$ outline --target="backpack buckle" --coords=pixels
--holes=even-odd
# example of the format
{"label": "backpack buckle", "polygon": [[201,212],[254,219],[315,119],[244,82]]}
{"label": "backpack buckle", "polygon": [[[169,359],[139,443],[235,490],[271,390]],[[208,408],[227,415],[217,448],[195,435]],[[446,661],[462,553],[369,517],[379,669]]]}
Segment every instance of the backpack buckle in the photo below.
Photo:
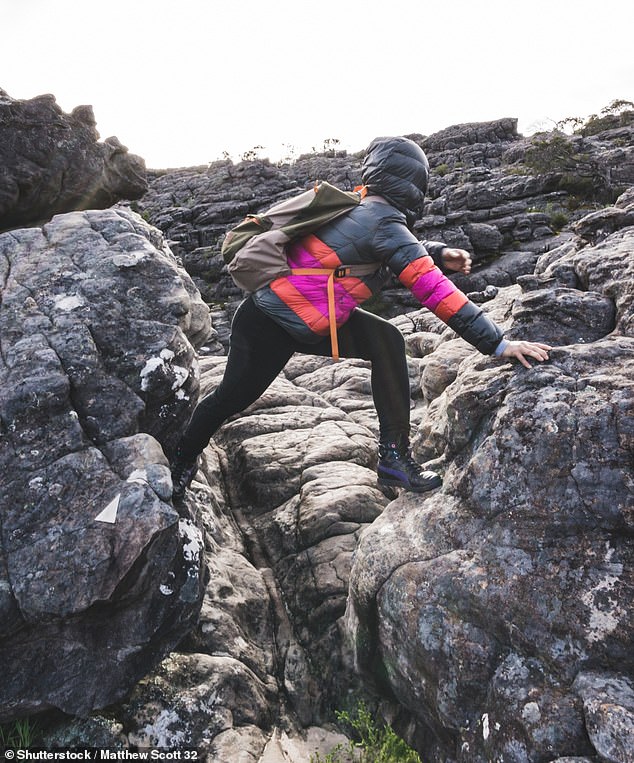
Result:
{"label": "backpack buckle", "polygon": [[334,269],[333,274],[335,278],[343,278],[350,274],[350,268],[346,266],[341,265]]}

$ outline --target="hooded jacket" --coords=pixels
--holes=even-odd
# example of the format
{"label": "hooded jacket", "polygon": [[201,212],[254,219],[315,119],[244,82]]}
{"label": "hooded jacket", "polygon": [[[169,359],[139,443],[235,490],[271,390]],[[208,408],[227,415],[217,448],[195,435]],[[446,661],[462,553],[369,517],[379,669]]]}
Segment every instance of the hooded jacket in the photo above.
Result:
{"label": "hooded jacket", "polygon": [[[368,194],[357,207],[302,239],[287,246],[287,260],[291,270],[309,268],[343,268],[347,266],[376,264],[376,272],[358,278],[344,272],[335,279],[335,315],[338,328],[346,322],[355,308],[381,289],[393,272],[419,301],[483,354],[493,354],[502,341],[502,331],[444,275],[439,267],[444,244],[439,242],[420,242],[409,229],[421,215],[429,176],[429,166],[423,150],[409,138],[376,138],[368,147],[362,169],[362,179]],[[291,274],[277,279],[252,295],[258,307],[302,343],[315,343],[330,333],[326,275]]]}
{"label": "hooded jacket", "polygon": [[409,228],[422,216],[429,177],[429,164],[426,156],[421,148],[410,139],[398,138],[377,138],[368,147],[363,164],[362,173],[362,180],[369,192],[382,196],[405,215]]}

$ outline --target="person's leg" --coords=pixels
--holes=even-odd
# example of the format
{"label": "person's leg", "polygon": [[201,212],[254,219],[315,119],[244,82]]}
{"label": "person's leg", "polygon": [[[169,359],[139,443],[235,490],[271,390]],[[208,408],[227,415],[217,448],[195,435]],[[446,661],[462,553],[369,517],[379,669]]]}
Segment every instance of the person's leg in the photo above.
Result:
{"label": "person's leg", "polygon": [[212,436],[228,417],[246,408],[263,394],[286,364],[295,350],[295,342],[285,331],[258,309],[252,299],[246,299],[237,310],[232,321],[230,347],[223,379],[215,390],[200,401],[180,441],[172,468],[173,498],[179,500],[196,473],[198,455],[203,451]]}
{"label": "person's leg", "polygon": [[[373,398],[379,421],[379,457],[378,472],[380,484],[400,487],[417,492],[425,492],[441,485],[441,478],[433,472],[425,471],[412,459],[409,444],[410,416],[410,390],[404,338],[398,329],[386,320],[358,308],[352,314],[349,320],[338,332],[339,349],[341,357],[365,359],[371,361],[371,382]],[[330,355],[330,342],[329,338],[303,351],[313,354]]]}
{"label": "person's leg", "polygon": [[[342,358],[357,358],[371,361],[371,384],[373,398],[379,421],[380,440],[408,439],[410,426],[410,397],[409,378],[403,336],[395,326],[384,319],[361,309],[355,309],[347,323],[338,330],[339,351]],[[307,346],[303,352],[326,356],[331,354],[330,338],[325,338],[320,344]]]}
{"label": "person's leg", "polygon": [[213,435],[226,419],[247,407],[262,395],[286,364],[294,351],[294,342],[285,331],[258,309],[251,299],[247,299],[240,305],[233,318],[229,353],[223,378],[218,387],[199,402],[181,440],[180,450],[189,456],[199,454],[206,446]]}

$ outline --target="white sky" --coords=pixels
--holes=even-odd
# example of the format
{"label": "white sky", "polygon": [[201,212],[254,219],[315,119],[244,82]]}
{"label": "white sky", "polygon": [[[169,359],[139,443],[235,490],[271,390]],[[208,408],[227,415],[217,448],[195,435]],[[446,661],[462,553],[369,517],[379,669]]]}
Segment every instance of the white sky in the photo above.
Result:
{"label": "white sky", "polygon": [[634,100],[634,50],[629,0],[438,0],[268,0],[41,0],[0,0],[0,86],[16,99],[52,92],[67,113],[80,104],[92,104],[102,139],[114,134],[152,168],[205,164],[228,152],[235,158],[258,144],[266,147],[262,154],[276,160],[293,146],[296,153],[322,147],[326,138],[338,138],[345,149],[362,150],[375,135],[433,132],[456,123],[518,117],[520,133],[528,134],[564,117],[595,114],[616,98]]}

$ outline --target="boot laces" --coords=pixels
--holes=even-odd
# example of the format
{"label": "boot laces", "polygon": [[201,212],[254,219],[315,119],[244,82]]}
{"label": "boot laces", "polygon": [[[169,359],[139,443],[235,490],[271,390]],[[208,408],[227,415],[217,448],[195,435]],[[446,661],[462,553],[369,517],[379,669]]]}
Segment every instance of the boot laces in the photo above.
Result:
{"label": "boot laces", "polygon": [[414,469],[418,472],[422,471],[419,463],[412,457],[411,450],[407,449],[401,456],[402,460],[407,464],[408,468]]}
{"label": "boot laces", "polygon": [[408,471],[412,470],[417,473],[421,473],[421,466],[413,457],[410,448],[397,442],[391,442],[384,445],[386,455],[390,455],[398,459]]}

